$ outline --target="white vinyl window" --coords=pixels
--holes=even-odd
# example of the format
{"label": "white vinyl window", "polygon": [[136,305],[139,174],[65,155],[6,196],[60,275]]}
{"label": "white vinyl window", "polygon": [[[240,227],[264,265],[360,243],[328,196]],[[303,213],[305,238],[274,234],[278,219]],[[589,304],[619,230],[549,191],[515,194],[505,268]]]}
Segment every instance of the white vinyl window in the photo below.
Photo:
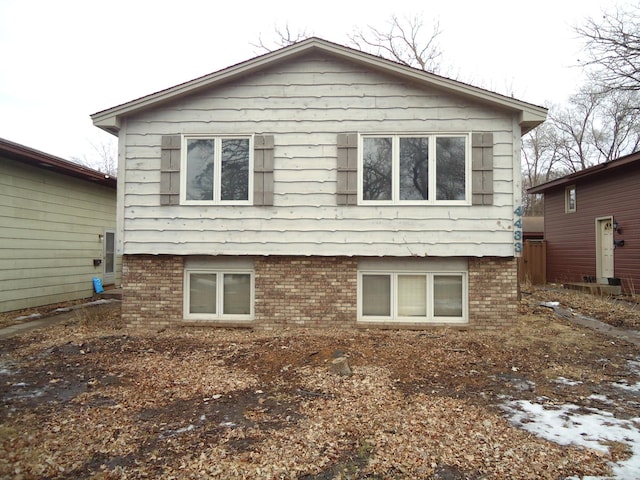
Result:
{"label": "white vinyl window", "polygon": [[430,203],[467,204],[470,197],[470,160],[468,134],[451,135],[366,135],[361,137],[359,180],[359,201],[364,204],[389,204],[408,203],[415,204]]}
{"label": "white vinyl window", "polygon": [[184,318],[195,320],[253,320],[253,300],[254,296],[253,273],[249,271],[222,271],[200,270],[185,270]]}
{"label": "white vinyl window", "polygon": [[247,136],[234,137],[220,136],[208,137],[185,137],[182,161],[182,180],[183,203],[194,204],[250,204],[252,200],[252,138]]}
{"label": "white vinyl window", "polygon": [[576,185],[572,185],[565,188],[565,213],[572,213],[576,211]]}
{"label": "white vinyl window", "polygon": [[413,272],[361,271],[359,275],[359,287],[358,318],[362,321],[382,322],[393,321],[402,322],[467,323],[467,272]]}

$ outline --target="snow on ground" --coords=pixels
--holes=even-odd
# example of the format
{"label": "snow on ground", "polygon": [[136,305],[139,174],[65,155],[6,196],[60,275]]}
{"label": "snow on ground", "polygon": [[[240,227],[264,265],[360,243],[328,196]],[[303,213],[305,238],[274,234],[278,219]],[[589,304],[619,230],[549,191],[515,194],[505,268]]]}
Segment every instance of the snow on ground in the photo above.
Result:
{"label": "snow on ground", "polygon": [[[549,402],[547,398],[543,398],[537,403],[526,400],[507,400],[501,406],[510,422],[516,426],[548,440],[563,445],[571,444],[606,452],[613,442],[627,445],[630,457],[611,464],[614,477],[590,477],[590,480],[605,478],[623,479],[640,478],[640,418],[624,419],[615,418],[613,414],[603,410],[570,404],[557,405]],[[640,392],[640,383],[632,385],[619,382],[612,385],[630,392]],[[616,405],[604,395],[595,394],[588,397],[604,404]],[[640,370],[640,361],[629,361],[629,368],[636,374]],[[561,376],[556,383],[572,384]]]}

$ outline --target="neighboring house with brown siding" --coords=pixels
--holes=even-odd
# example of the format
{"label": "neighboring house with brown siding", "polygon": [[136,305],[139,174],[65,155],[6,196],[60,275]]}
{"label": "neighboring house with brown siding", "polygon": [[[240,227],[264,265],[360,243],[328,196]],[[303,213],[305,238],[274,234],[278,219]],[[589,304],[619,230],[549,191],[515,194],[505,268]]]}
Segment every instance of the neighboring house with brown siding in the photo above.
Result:
{"label": "neighboring house with brown siding", "polygon": [[62,159],[4,139],[0,139],[0,312],[9,311],[90,297],[94,293],[92,278],[100,278],[105,285],[120,283],[121,259],[115,252],[116,212],[116,179],[99,172]]}
{"label": "neighboring house with brown siding", "polygon": [[625,292],[637,294],[640,290],[640,151],[528,189],[531,194],[544,194],[544,232],[547,245],[547,280],[551,282],[582,282],[586,279],[608,284],[610,278],[619,279]]}
{"label": "neighboring house with brown siding", "polygon": [[316,38],[312,38],[194,80],[91,115],[95,125],[119,137],[119,249],[123,254],[123,315],[131,325],[184,324],[270,328],[286,326],[353,327],[415,327],[454,325],[470,328],[499,328],[512,322],[517,312],[517,259],[522,246],[520,148],[521,136],[546,120],[544,108],[415,69]]}

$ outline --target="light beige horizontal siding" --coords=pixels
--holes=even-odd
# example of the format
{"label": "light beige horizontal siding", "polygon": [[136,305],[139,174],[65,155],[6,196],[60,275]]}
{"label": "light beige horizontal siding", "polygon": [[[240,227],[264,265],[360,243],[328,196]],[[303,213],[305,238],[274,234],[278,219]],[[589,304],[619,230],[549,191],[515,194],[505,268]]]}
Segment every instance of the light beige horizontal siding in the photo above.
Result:
{"label": "light beige horizontal siding", "polygon": [[[93,290],[92,277],[102,277],[103,267],[93,267],[93,258],[103,258],[103,243],[99,237],[107,229],[116,230],[116,193],[114,189],[6,159],[0,157],[0,266],[0,311],[8,311],[92,296]],[[120,282],[121,258],[117,257],[116,284]]]}
{"label": "light beige horizontal siding", "polygon": [[[513,154],[516,122],[511,114],[438,91],[419,88],[396,78],[323,57],[315,57],[279,66],[275,69],[177,101],[158,111],[147,111],[127,120],[121,140],[126,144],[124,203],[125,253],[231,254],[376,255],[513,255]],[[335,194],[337,186],[337,134],[342,133],[465,133],[475,131],[494,132],[494,207],[445,206],[393,207],[337,207]],[[193,206],[159,207],[160,137],[170,134],[268,134],[274,136],[274,207],[207,207]],[[260,239],[246,239],[248,232]]]}

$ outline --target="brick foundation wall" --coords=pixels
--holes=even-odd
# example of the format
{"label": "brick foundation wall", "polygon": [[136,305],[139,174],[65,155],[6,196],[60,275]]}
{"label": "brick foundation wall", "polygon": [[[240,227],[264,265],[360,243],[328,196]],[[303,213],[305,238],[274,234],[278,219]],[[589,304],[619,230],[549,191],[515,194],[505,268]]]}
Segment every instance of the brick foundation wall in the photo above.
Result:
{"label": "brick foundation wall", "polygon": [[[339,328],[357,327],[357,257],[321,257],[267,256],[254,258],[255,302],[254,306],[255,318],[254,322],[190,322],[190,324],[220,326],[239,326],[269,329],[288,327]],[[122,315],[128,326],[158,327],[184,323],[183,315],[184,256],[124,255],[123,260],[123,292]],[[468,259],[469,323],[455,327],[485,330],[505,328],[513,325],[518,312],[517,277],[517,262],[515,258],[484,257]],[[385,325],[397,328],[412,328],[403,324]]]}
{"label": "brick foundation wall", "polygon": [[271,256],[255,258],[255,302],[256,324],[263,328],[276,328],[284,326],[326,327],[346,327],[355,326],[356,321],[357,277],[357,259],[350,257],[282,257]]}
{"label": "brick foundation wall", "polygon": [[488,257],[469,258],[468,268],[469,290],[469,328],[487,330],[509,327],[513,325],[518,313],[518,293],[517,262],[516,258]]}
{"label": "brick foundation wall", "polygon": [[129,326],[140,327],[153,327],[166,326],[182,319],[184,257],[178,256],[124,255],[122,270],[122,318]]}

